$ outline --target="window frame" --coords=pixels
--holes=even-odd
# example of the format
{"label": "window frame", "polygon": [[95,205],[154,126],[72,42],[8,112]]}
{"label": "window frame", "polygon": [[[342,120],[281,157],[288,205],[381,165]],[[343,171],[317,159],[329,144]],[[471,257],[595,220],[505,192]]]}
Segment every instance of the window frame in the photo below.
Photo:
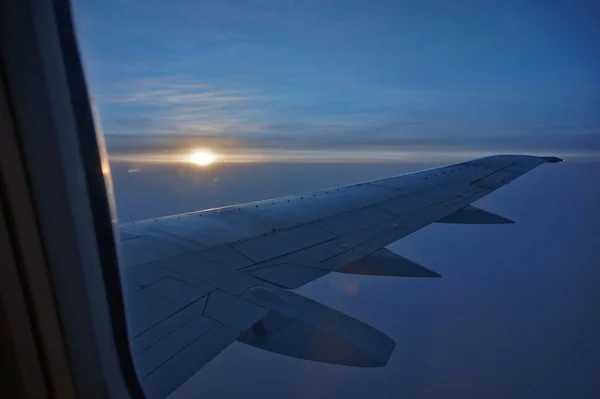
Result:
{"label": "window frame", "polygon": [[[129,397],[144,397],[131,355],[115,238],[116,220],[111,177],[101,132],[96,127],[77,47],[69,0],[8,0],[0,3],[0,71],[8,117],[1,120],[3,155],[0,172],[3,180],[2,201],[4,218],[14,221],[8,234],[19,258],[15,263],[32,328],[48,397],[124,398]],[[29,244],[35,251],[26,251]]]}

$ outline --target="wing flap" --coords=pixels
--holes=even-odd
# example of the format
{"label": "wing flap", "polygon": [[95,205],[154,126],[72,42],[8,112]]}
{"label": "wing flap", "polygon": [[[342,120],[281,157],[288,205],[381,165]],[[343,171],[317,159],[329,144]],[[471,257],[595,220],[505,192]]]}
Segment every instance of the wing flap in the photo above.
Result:
{"label": "wing flap", "polygon": [[145,377],[159,367],[173,356],[183,350],[189,345],[197,339],[202,339],[202,336],[218,324],[209,318],[198,315],[178,328],[135,356],[136,367],[139,374]]}
{"label": "wing flap", "polygon": [[128,326],[131,333],[135,336],[142,333],[181,309],[193,303],[209,293],[213,288],[207,286],[199,287],[181,281],[171,277],[165,277],[155,282],[147,287],[128,296],[126,302],[128,313]]}
{"label": "wing flap", "polygon": [[[183,286],[172,284],[168,287],[160,287],[161,291],[150,297],[144,295],[137,301],[132,301],[133,307],[130,311],[133,316],[144,317],[144,327],[153,322],[151,327],[133,337],[132,345],[135,354],[134,358],[136,369],[143,381],[146,394],[150,397],[163,398],[171,392],[229,345],[236,340],[241,332],[246,331],[269,313],[267,309],[253,302],[211,287],[211,292],[189,303],[178,299],[174,302],[169,298],[188,298],[188,293],[181,294]],[[157,309],[158,305],[163,300],[167,305]]]}
{"label": "wing flap", "polygon": [[204,310],[203,315],[239,331],[244,331],[249,327],[265,316],[268,312],[265,308],[238,297],[219,290],[215,290],[209,295],[207,303]]}
{"label": "wing flap", "polygon": [[294,289],[323,276],[329,272],[327,271],[321,270],[289,263],[284,263],[266,267],[251,272],[253,276],[263,280],[288,289]]}
{"label": "wing flap", "polygon": [[141,353],[172,333],[196,317],[201,315],[206,304],[207,295],[171,315],[144,332],[134,337],[131,342],[132,348],[135,354]]}
{"label": "wing flap", "polygon": [[143,386],[147,397],[152,398],[161,399],[165,397],[188,379],[202,367],[237,339],[239,332],[226,326],[218,324],[194,340],[178,352],[174,353],[170,358],[143,378]]}

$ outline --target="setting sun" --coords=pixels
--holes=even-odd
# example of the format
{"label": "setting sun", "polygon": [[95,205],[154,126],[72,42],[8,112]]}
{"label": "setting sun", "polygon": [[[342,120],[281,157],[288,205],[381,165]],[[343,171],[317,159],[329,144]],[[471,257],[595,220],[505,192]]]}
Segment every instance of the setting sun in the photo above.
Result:
{"label": "setting sun", "polygon": [[188,159],[189,162],[202,166],[206,166],[212,164],[215,160],[215,156],[212,152],[208,151],[197,151],[190,154],[190,155]]}

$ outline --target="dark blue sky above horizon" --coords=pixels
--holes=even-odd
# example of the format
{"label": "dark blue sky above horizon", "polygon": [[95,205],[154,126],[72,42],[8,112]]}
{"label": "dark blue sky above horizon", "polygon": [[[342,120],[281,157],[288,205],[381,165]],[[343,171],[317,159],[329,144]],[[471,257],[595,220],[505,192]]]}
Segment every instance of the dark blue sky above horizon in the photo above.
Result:
{"label": "dark blue sky above horizon", "polygon": [[529,1],[422,1],[192,1],[76,0],[76,21],[88,79],[112,152],[128,152],[114,136],[144,136],[137,144],[155,143],[158,148],[174,136],[199,138],[219,147],[248,147],[305,148],[309,142],[330,148],[406,147],[407,140],[425,147],[451,142],[453,151],[465,144],[488,150],[503,149],[521,151],[545,150],[549,141],[568,152],[600,150],[600,54],[599,4],[595,2]]}

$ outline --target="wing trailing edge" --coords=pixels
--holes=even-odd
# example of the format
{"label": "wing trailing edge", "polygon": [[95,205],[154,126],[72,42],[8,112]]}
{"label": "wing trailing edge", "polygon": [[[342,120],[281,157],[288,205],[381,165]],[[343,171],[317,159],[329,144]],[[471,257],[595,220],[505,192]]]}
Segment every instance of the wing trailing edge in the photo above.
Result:
{"label": "wing trailing edge", "polygon": [[511,224],[515,222],[502,216],[484,210],[468,204],[467,206],[449,215],[448,215],[437,221],[439,223],[466,224]]}

